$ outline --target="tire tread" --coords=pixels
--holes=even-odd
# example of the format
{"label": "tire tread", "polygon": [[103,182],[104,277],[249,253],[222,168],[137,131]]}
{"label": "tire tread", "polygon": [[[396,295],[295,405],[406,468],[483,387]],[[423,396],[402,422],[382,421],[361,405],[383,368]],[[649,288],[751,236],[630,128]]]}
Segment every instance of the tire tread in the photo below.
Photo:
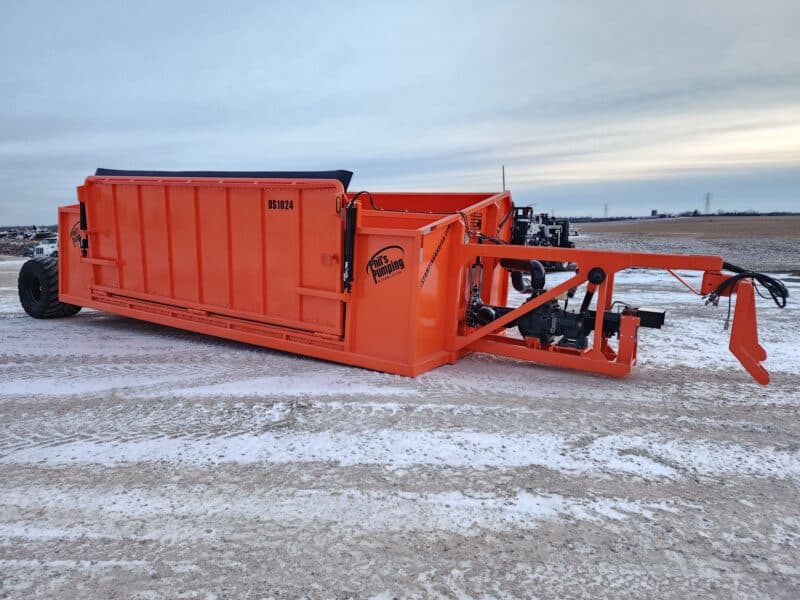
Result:
{"label": "tire tread", "polygon": [[[50,256],[48,257],[36,257],[26,262],[21,269],[18,282],[20,301],[26,312],[32,317],[45,319],[66,317],[75,315],[81,310],[81,306],[60,302],[59,297],[58,258]],[[39,302],[32,303],[24,291],[26,277],[33,276],[29,271],[39,271],[36,275],[40,280],[41,296]]]}

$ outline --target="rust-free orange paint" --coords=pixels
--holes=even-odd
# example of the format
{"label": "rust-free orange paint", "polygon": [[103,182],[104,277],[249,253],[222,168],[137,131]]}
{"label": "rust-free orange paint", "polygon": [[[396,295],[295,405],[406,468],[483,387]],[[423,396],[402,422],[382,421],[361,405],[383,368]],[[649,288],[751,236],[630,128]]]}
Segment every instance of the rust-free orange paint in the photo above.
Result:
{"label": "rust-free orange paint", "polygon": [[[533,362],[617,376],[627,375],[636,361],[638,317],[623,315],[616,345],[599,334],[587,350],[568,349],[504,335],[502,327],[529,310],[585,282],[587,272],[598,266],[608,275],[596,288],[598,308],[611,308],[615,273],[630,267],[701,270],[711,278],[724,278],[720,257],[646,254],[478,243],[478,233],[510,241],[512,201],[510,193],[445,194],[377,193],[354,200],[337,180],[116,176],[91,176],[78,189],[78,199],[86,209],[87,229],[80,228],[78,203],[59,210],[60,243],[60,300],[161,324],[352,365],[411,377],[474,352],[486,352]],[[487,325],[473,329],[465,324],[470,268],[479,256],[484,266],[482,297],[487,304],[507,306],[509,273],[499,265],[501,257],[577,263],[579,271],[566,282]],[[758,345],[752,287],[744,289],[748,299],[738,305],[731,349],[758,381],[766,384],[768,376],[759,363],[765,355]],[[346,290],[343,281],[345,211],[351,201],[358,206],[352,288]],[[602,331],[602,310],[598,310],[595,332]],[[81,252],[80,239],[88,240],[88,251]]]}

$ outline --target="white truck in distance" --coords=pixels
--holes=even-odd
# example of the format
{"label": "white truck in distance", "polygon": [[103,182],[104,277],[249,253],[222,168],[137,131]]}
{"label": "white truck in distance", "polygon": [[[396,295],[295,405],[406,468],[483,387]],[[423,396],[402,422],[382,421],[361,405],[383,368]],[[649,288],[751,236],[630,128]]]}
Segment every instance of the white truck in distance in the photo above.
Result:
{"label": "white truck in distance", "polygon": [[58,256],[58,236],[43,239],[38,245],[34,247],[32,252],[34,257]]}

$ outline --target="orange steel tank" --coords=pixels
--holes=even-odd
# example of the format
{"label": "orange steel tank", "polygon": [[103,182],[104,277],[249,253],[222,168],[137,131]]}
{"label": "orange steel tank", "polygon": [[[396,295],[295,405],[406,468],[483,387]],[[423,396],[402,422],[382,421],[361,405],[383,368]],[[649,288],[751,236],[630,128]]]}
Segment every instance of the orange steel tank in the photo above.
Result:
{"label": "orange steel tank", "polygon": [[[466,299],[452,297],[450,263],[451,240],[459,235],[452,224],[466,217],[473,226],[495,233],[499,222],[511,209],[510,194],[377,194],[359,199],[351,286],[343,281],[345,219],[350,198],[341,179],[326,179],[192,175],[178,176],[107,171],[89,178],[78,189],[79,204],[60,208],[59,230],[72,232],[60,238],[60,299],[65,302],[222,337],[404,375],[415,375],[457,358],[457,351],[445,348],[445,331],[455,329],[457,305],[465,306]],[[494,286],[488,279],[485,287],[492,302],[505,303],[508,283],[499,268]]]}
{"label": "orange steel tank", "polygon": [[[664,312],[627,305],[617,310],[613,298],[615,273],[633,267],[665,269],[680,279],[675,269],[704,271],[702,293],[715,303],[722,296],[738,295],[730,347],[747,371],[762,384],[770,380],[761,363],[767,354],[758,342],[754,296],[755,281],[770,288],[776,303],[785,305],[787,290],[775,279],[724,263],[719,256],[646,254],[538,246],[525,232],[525,208],[514,208],[510,193],[348,193],[349,171],[298,173],[146,172],[99,170],[78,188],[78,204],[59,208],[58,306],[42,304],[54,291],[54,263],[32,262],[20,272],[20,298],[31,316],[66,316],[86,307],[207,334],[362,367],[413,376],[476,351],[613,376],[625,376],[636,363],[638,327],[662,327]],[[545,289],[541,262],[575,263],[577,272],[551,289]],[[508,307],[509,278],[519,292],[530,296],[518,307]],[[580,310],[568,310],[565,295],[573,296],[578,288],[586,290]]]}

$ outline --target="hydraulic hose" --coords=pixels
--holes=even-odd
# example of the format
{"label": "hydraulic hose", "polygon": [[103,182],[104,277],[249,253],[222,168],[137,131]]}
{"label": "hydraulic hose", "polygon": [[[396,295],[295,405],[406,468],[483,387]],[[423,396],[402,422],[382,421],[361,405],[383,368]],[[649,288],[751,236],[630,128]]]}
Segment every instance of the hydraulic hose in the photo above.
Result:
{"label": "hydraulic hose", "polygon": [[[743,279],[751,278],[755,283],[754,287],[759,295],[764,298],[771,298],[779,308],[785,308],[789,294],[788,290],[783,282],[766,274],[748,270],[730,263],[723,262],[723,269],[736,273],[722,282],[708,297],[709,302],[714,302],[725,292],[733,288],[737,282]],[[766,295],[760,291],[759,286],[762,286],[766,291],[768,295]]]}

